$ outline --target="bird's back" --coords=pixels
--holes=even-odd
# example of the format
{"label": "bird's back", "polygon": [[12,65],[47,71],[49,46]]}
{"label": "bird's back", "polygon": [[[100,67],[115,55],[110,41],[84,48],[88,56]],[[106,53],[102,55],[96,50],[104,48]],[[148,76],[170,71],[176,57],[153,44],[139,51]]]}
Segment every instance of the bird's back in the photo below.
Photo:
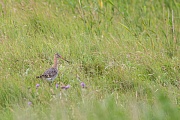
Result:
{"label": "bird's back", "polygon": [[57,76],[58,75],[58,71],[57,68],[52,67],[52,68],[46,70],[39,78],[41,78],[45,79],[49,81],[53,81]]}

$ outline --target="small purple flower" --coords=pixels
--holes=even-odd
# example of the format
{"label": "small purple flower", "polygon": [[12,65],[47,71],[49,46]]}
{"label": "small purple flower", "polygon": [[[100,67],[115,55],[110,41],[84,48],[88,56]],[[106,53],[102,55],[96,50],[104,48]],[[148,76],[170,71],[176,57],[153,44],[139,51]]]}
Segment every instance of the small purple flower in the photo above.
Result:
{"label": "small purple flower", "polygon": [[41,84],[36,84],[36,88],[38,88],[40,85]]}
{"label": "small purple flower", "polygon": [[84,82],[80,82],[82,83],[80,84],[82,88],[85,88],[85,83]]}
{"label": "small purple flower", "polygon": [[29,106],[32,105],[32,102],[29,101],[28,104]]}
{"label": "small purple flower", "polygon": [[66,89],[70,88],[70,85],[68,85],[67,84]]}
{"label": "small purple flower", "polygon": [[59,86],[59,84],[56,84],[56,88],[60,87]]}
{"label": "small purple flower", "polygon": [[68,86],[62,86],[61,88],[66,90],[71,87],[69,86],[71,85],[66,85]]}

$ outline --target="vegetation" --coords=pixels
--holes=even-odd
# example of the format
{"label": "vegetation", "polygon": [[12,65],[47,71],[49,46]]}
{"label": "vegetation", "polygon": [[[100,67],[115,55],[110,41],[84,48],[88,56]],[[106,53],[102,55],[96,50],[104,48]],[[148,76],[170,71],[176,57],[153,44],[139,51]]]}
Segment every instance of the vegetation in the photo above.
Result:
{"label": "vegetation", "polygon": [[[76,120],[114,120],[118,119],[127,120],[137,120],[141,119],[158,120],[176,120],[180,119],[180,46],[180,3],[176,0],[161,0],[157,1],[137,0],[91,0],[45,0],[41,1],[35,0],[6,0],[0,2],[0,51],[1,55],[0,62],[0,119],[5,120],[15,119],[20,120],[36,120],[40,119],[49,120],[69,119]],[[54,53],[59,53],[72,63],[60,62],[59,68],[60,70],[58,78],[50,85],[45,81],[35,78],[52,65]],[[70,89],[62,89],[56,85],[70,85]],[[85,88],[81,87],[81,82],[85,83]]]}

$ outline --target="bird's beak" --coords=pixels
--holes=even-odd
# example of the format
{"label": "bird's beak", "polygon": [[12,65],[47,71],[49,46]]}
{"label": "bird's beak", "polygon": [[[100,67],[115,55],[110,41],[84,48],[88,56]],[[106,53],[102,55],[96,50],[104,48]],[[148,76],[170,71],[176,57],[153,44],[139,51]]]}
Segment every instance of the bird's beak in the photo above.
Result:
{"label": "bird's beak", "polygon": [[61,59],[69,63],[71,62],[67,60],[61,56],[60,57]]}
{"label": "bird's beak", "polygon": [[57,53],[58,57],[67,62],[69,63],[71,62],[67,60],[60,55],[58,54]]}

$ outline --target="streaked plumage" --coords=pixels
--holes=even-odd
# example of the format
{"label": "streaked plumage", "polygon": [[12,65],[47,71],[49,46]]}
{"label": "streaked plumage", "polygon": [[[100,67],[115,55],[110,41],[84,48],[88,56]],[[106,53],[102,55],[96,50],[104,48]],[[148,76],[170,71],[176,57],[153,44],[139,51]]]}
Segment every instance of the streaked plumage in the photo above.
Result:
{"label": "streaked plumage", "polygon": [[57,77],[58,73],[58,69],[52,67],[52,68],[46,70],[42,75],[37,77],[38,78],[46,79],[46,80],[51,82],[52,81]]}
{"label": "streaked plumage", "polygon": [[57,53],[54,55],[54,63],[52,67],[48,69],[41,75],[35,78],[41,78],[46,80],[50,82],[53,82],[54,80],[58,75],[58,58],[60,58],[68,62],[70,61],[68,61],[63,58]]}

